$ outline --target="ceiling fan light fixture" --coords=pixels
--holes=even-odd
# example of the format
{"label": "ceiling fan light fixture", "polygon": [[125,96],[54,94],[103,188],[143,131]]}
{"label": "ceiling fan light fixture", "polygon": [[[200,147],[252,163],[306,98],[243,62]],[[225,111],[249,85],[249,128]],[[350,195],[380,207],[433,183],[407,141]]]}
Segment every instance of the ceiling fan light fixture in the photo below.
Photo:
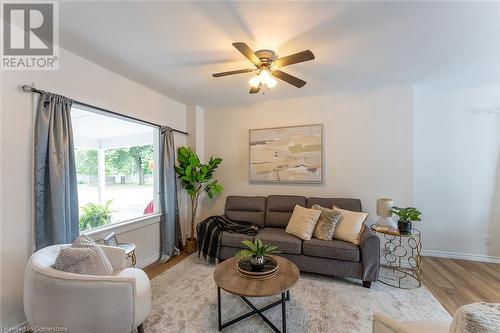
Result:
{"label": "ceiling fan light fixture", "polygon": [[249,82],[250,86],[254,88],[258,88],[261,83],[260,79],[258,75],[254,75],[248,82]]}
{"label": "ceiling fan light fixture", "polygon": [[271,89],[273,88],[277,85],[277,81],[274,77],[270,76],[266,83],[267,87]]}
{"label": "ceiling fan light fixture", "polygon": [[302,88],[307,82],[278,69],[286,66],[316,59],[314,55],[310,50],[303,51],[279,58],[278,58],[273,50],[258,50],[254,52],[245,42],[235,42],[231,44],[255,66],[252,68],[215,73],[211,75],[214,77],[221,77],[252,72],[257,73],[248,81],[251,87],[249,94],[257,94],[264,84],[269,90],[277,85],[277,79],[281,80],[298,88]]}
{"label": "ceiling fan light fixture", "polygon": [[272,77],[267,69],[262,69],[259,75],[260,82],[263,84],[267,84],[268,80]]}

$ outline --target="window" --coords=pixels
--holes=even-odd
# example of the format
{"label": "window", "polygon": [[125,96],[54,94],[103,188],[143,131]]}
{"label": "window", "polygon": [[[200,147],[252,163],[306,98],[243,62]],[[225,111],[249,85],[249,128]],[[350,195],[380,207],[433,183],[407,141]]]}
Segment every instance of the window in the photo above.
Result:
{"label": "window", "polygon": [[80,230],[84,231],[113,223],[123,222],[156,213],[158,209],[158,186],[156,165],[158,160],[158,129],[144,124],[100,112],[76,104],[72,108],[72,119],[78,187],[78,195],[80,215]]}

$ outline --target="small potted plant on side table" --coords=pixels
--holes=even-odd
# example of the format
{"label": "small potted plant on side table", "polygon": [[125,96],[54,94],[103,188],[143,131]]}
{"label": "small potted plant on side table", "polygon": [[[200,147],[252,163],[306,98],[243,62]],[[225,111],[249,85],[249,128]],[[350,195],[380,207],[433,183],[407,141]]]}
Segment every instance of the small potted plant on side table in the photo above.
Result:
{"label": "small potted plant on side table", "polygon": [[265,265],[265,256],[272,254],[280,253],[277,246],[264,244],[261,240],[257,237],[253,242],[248,240],[241,241],[248,248],[240,251],[236,253],[235,257],[239,259],[244,259],[249,258],[249,262],[251,266],[253,271],[259,272],[263,270]]}
{"label": "small potted plant on side table", "polygon": [[402,234],[410,234],[412,229],[412,221],[421,221],[421,212],[416,209],[417,208],[411,207],[402,208],[395,206],[393,206],[390,211],[399,217],[398,226],[399,232]]}

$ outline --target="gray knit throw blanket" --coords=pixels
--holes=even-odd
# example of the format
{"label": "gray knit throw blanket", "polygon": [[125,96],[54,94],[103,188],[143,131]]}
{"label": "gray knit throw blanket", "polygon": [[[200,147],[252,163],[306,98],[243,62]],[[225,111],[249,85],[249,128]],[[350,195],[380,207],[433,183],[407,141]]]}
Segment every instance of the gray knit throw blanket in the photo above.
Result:
{"label": "gray knit throw blanket", "polygon": [[258,225],[248,222],[230,220],[226,216],[222,215],[223,216],[212,216],[199,223],[197,226],[198,244],[198,256],[204,259],[206,263],[214,264],[219,257],[219,255],[222,231],[233,233],[239,233],[251,236],[255,236],[260,227]]}

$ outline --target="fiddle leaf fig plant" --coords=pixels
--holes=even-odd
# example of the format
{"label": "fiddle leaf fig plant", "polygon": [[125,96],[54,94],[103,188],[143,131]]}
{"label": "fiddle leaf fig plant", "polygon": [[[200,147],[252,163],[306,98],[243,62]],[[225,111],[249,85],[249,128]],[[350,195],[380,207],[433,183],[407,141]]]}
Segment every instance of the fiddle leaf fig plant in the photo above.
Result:
{"label": "fiddle leaf fig plant", "polygon": [[189,147],[179,146],[177,156],[178,164],[175,168],[176,173],[180,181],[181,186],[186,190],[190,197],[191,205],[191,239],[194,239],[194,223],[198,205],[199,197],[201,193],[206,192],[209,198],[212,198],[223,191],[223,187],[217,180],[213,178],[213,174],[223,160],[217,157],[211,157],[209,161],[205,164],[200,162],[200,160],[196,153]]}
{"label": "fiddle leaf fig plant", "polygon": [[249,248],[240,251],[236,253],[235,257],[239,259],[244,259],[250,257],[255,256],[259,257],[264,256],[271,254],[276,254],[282,252],[277,250],[278,248],[277,246],[264,244],[258,237],[254,241],[246,240],[242,241],[242,244]]}
{"label": "fiddle leaf fig plant", "polygon": [[421,221],[421,212],[416,209],[417,208],[411,207],[402,208],[395,206],[393,206],[390,211],[391,212],[399,217],[400,222],[406,222]]}

